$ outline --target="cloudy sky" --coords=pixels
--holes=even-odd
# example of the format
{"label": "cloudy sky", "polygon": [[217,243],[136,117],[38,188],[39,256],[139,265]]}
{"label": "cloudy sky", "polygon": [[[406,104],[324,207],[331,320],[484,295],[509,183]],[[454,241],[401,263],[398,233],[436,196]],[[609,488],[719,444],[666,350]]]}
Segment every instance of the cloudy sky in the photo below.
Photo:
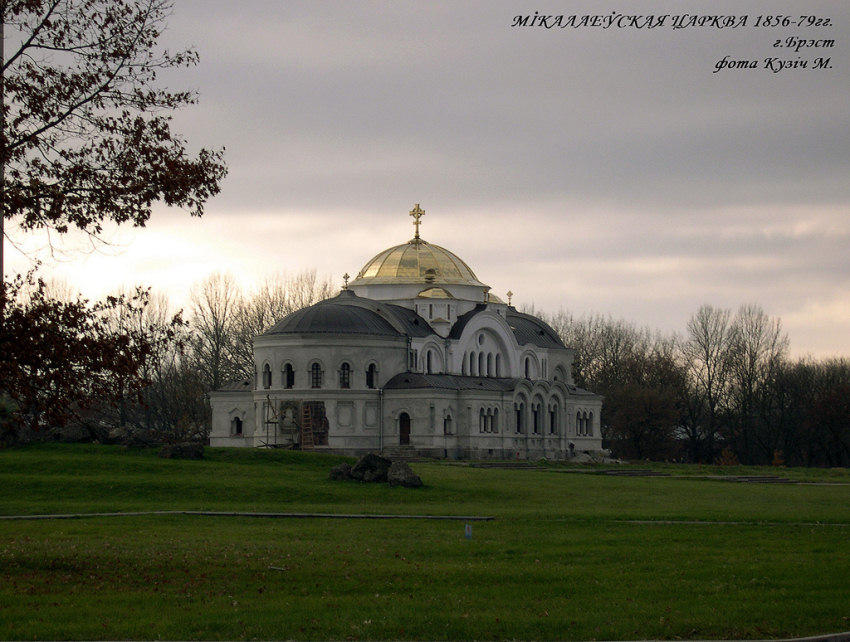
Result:
{"label": "cloudy sky", "polygon": [[[191,285],[214,271],[231,272],[248,288],[268,274],[313,269],[341,284],[344,272],[353,275],[378,251],[413,237],[410,209],[418,202],[425,210],[421,236],[458,254],[497,295],[550,312],[599,313],[659,330],[683,332],[688,319],[703,302],[733,309],[752,302],[783,321],[794,355],[850,356],[850,2],[622,0],[618,2],[396,1],[177,0],[166,37],[168,47],[193,46],[200,52],[201,65],[166,77],[170,87],[197,89],[200,103],[175,116],[175,127],[194,147],[225,147],[230,173],[202,220],[168,208],[158,209],[147,229],[110,231],[111,248],[46,259],[45,269],[91,297],[137,282],[168,293],[174,306],[185,306]],[[515,15],[747,15],[747,25],[734,28],[664,26],[652,29],[512,27]],[[755,26],[763,15],[791,17],[791,26]],[[26,269],[28,259],[7,246],[9,270]],[[723,59],[753,63],[758,68],[714,70]],[[802,15],[829,19],[830,26],[797,25]],[[794,37],[832,46],[788,48]],[[18,244],[31,250],[37,239],[17,237]],[[777,71],[780,60],[807,64]],[[815,69],[816,58],[829,58],[828,68]]]}

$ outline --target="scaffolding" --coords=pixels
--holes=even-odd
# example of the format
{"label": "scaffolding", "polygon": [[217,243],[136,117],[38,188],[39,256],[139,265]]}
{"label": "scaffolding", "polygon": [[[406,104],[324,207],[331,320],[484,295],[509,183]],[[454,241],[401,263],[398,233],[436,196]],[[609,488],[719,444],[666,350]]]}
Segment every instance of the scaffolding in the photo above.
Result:
{"label": "scaffolding", "polygon": [[[268,448],[278,448],[278,432],[277,428],[279,420],[279,416],[274,404],[268,395],[264,404],[264,415],[265,441],[261,443],[261,447]],[[270,438],[270,431],[274,438],[274,443]]]}
{"label": "scaffolding", "polygon": [[301,432],[301,449],[310,449],[320,445],[327,445],[328,441],[328,423],[325,411],[324,402],[318,401],[302,401],[301,406],[301,420],[300,424]]}

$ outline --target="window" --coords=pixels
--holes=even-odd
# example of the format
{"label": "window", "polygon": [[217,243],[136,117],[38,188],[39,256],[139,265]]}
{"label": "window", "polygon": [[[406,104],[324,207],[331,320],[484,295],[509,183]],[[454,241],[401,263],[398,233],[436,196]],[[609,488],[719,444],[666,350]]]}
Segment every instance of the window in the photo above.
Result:
{"label": "window", "polygon": [[268,389],[271,387],[271,379],[272,381],[271,368],[267,362],[263,367],[262,378],[263,388]]}
{"label": "window", "polygon": [[376,380],[377,368],[374,363],[368,366],[366,373],[366,384],[367,388],[372,389],[376,389]]}
{"label": "window", "polygon": [[320,364],[315,361],[311,366],[311,388],[322,388],[322,372]]}
{"label": "window", "polygon": [[540,404],[532,404],[532,431],[535,435],[540,433]]}
{"label": "window", "polygon": [[516,433],[523,433],[525,428],[523,419],[524,411],[524,404],[522,402],[515,404],[516,424]]}
{"label": "window", "polygon": [[558,434],[557,417],[557,406],[554,405],[549,408],[549,434]]}
{"label": "window", "polygon": [[283,377],[284,385],[286,389],[292,389],[294,386],[294,370],[291,364],[287,363],[284,368]]}
{"label": "window", "polygon": [[484,433],[498,433],[498,408],[488,408],[486,409],[482,407],[479,413],[479,432]]}
{"label": "window", "polygon": [[243,423],[240,417],[234,417],[231,421],[231,435],[242,435],[243,429]]}
{"label": "window", "polygon": [[339,384],[340,388],[345,389],[350,388],[351,382],[351,370],[350,365],[346,362],[341,365],[339,373]]}
{"label": "window", "polygon": [[531,378],[530,377],[530,360],[527,356],[524,361],[524,377],[527,379]]}
{"label": "window", "polygon": [[592,419],[593,415],[591,411],[589,417],[586,411],[583,412],[579,411],[576,416],[576,435],[587,436],[592,435]]}
{"label": "window", "polygon": [[426,354],[426,374],[432,374],[432,353],[429,349]]}

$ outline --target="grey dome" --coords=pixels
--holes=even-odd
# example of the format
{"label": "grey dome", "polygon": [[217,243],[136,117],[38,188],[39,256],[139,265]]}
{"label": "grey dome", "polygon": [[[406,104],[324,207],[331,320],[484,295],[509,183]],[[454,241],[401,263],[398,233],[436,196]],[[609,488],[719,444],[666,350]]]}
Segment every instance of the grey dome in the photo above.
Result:
{"label": "grey dome", "polygon": [[413,311],[395,305],[382,303],[359,297],[349,290],[345,290],[337,296],[292,313],[277,323],[264,334],[268,335],[281,334],[348,334],[397,337],[402,336],[425,336],[433,332],[427,322]]}

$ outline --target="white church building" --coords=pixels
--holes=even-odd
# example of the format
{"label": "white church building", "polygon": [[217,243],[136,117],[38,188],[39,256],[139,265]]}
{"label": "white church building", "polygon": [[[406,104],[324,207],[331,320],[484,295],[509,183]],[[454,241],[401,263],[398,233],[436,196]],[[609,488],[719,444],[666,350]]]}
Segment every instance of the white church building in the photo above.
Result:
{"label": "white church building", "polygon": [[417,203],[412,212],[416,233],[411,241],[383,250],[367,263],[339,295],[288,315],[254,340],[255,380],[232,383],[210,393],[212,415],[210,446],[245,447],[283,447],[357,455],[373,452],[467,459],[567,459],[579,453],[601,451],[600,416],[602,397],[574,386],[572,374],[573,353],[546,323],[503,302],[451,251],[420,238],[419,229],[422,211]]}

